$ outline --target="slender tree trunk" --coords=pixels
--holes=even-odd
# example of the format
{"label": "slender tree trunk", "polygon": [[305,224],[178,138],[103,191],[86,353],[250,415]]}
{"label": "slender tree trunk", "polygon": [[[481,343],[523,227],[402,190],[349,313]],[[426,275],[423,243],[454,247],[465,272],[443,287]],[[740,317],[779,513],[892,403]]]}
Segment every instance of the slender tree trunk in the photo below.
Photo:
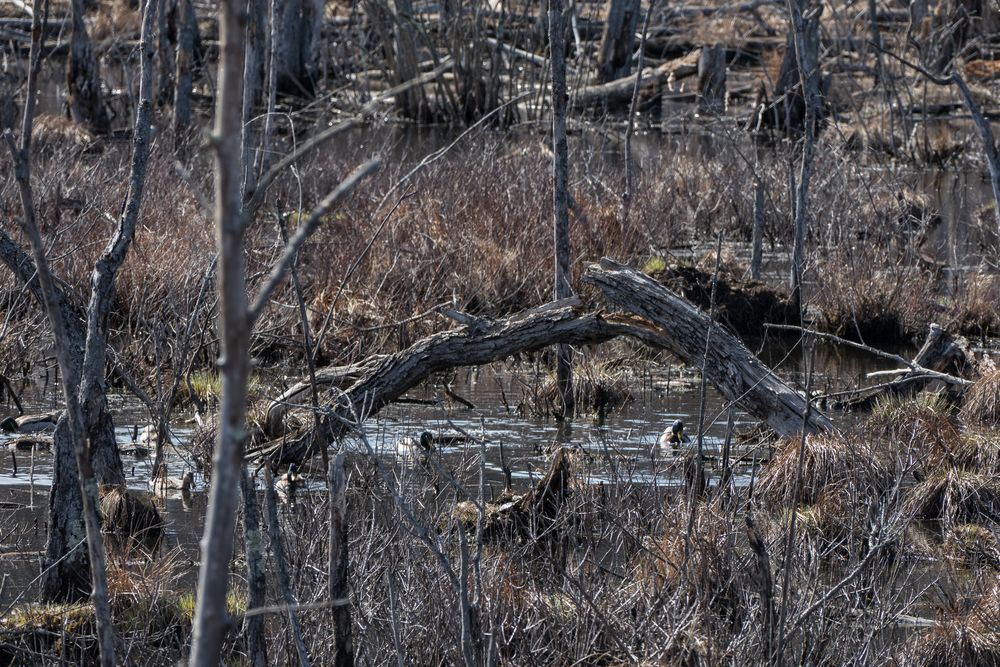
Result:
{"label": "slender tree trunk", "polygon": [[[566,76],[564,52],[563,5],[562,0],[549,0],[549,23],[550,55],[552,67],[553,142],[553,203],[554,225],[554,298],[560,299],[572,296],[573,292],[570,282],[570,238],[568,212],[568,154],[566,128],[566,109],[567,105]],[[575,409],[572,379],[572,349],[567,345],[560,345],[557,349],[557,382],[564,416],[571,417]]]}
{"label": "slender tree trunk", "polygon": [[[598,78],[599,82],[604,83],[628,76],[630,71],[633,52],[634,40],[640,13],[641,0],[608,0],[605,25],[597,56]],[[562,22],[560,16],[560,27]]]}
{"label": "slender tree trunk", "polygon": [[69,112],[72,119],[98,133],[107,133],[110,129],[110,122],[103,104],[99,66],[84,21],[84,0],[71,0],[72,26],[69,57],[67,63],[67,87]]}
{"label": "slender tree trunk", "polygon": [[256,175],[254,169],[254,154],[260,134],[254,112],[262,106],[265,78],[265,67],[267,60],[267,7],[266,0],[246,0],[248,18],[246,36],[244,70],[244,85],[242,105],[242,144],[243,186],[244,198],[251,194],[256,186]]}
{"label": "slender tree trunk", "polygon": [[802,276],[805,260],[805,244],[808,208],[808,201],[814,146],[814,138],[819,92],[817,60],[819,43],[818,28],[820,9],[807,20],[803,15],[807,0],[788,0],[800,89],[804,91],[804,131],[802,155],[795,193],[793,254],[790,276],[790,294],[793,305],[801,311],[802,296],[801,292]]}
{"label": "slender tree trunk", "polygon": [[219,434],[213,461],[213,477],[201,550],[202,554],[190,665],[199,667],[217,664],[228,623],[226,604],[230,560],[233,552],[235,522],[238,496],[232,492],[238,487],[243,456],[243,442],[249,368],[249,328],[243,245],[245,228],[241,205],[241,119],[246,20],[243,3],[239,0],[222,0],[220,4],[220,56],[215,128],[212,139],[216,155],[215,200],[215,220],[219,253],[220,330],[222,348],[221,366],[223,391],[219,422]]}
{"label": "slender tree trunk", "polygon": [[342,451],[336,457],[329,470],[330,536],[329,567],[329,597],[333,606],[335,630],[334,664],[338,667],[354,667],[354,654],[349,596],[348,571],[348,527],[346,509],[346,492],[347,482],[344,464],[345,456]]}
{"label": "slender tree trunk", "polygon": [[315,87],[313,67],[315,60],[315,53],[321,32],[323,16],[323,3],[319,0],[286,0],[281,20],[283,33],[278,84],[279,90],[285,93],[307,97],[312,95]]}
{"label": "slender tree trunk", "polygon": [[174,54],[176,50],[178,34],[177,27],[177,0],[161,0],[162,4],[157,23],[157,66],[156,105],[160,107],[171,102],[175,95],[174,91],[175,63]]}
{"label": "slender tree trunk", "polygon": [[760,178],[754,178],[754,197],[753,218],[752,237],[751,241],[752,249],[750,268],[751,279],[759,280],[761,271],[763,246],[764,216],[765,196],[763,183]]}
{"label": "slender tree trunk", "polygon": [[711,115],[718,115],[725,112],[726,83],[726,65],[725,50],[721,44],[717,43],[711,47],[703,47],[700,52],[698,63],[698,104],[700,112]]}
{"label": "slender tree trunk", "polygon": [[196,16],[192,0],[178,0],[177,21],[177,43],[175,61],[175,81],[173,127],[175,138],[175,147],[179,146],[186,135],[191,123],[192,115],[191,96],[193,88],[193,71],[195,36],[197,29]]}
{"label": "slender tree trunk", "polygon": [[[266,603],[265,552],[256,490],[254,482],[243,465],[240,472],[241,489],[244,506],[244,536],[247,567],[248,593],[248,605],[250,609],[263,607]],[[246,619],[250,658],[253,667],[264,667],[268,666],[266,638],[264,630],[264,616],[257,615]]]}

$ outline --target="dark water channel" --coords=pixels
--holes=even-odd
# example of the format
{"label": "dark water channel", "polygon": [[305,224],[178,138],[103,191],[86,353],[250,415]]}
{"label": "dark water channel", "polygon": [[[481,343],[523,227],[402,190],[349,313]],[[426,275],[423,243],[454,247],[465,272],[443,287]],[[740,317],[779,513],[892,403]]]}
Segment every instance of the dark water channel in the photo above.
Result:
{"label": "dark water channel", "polygon": [[[488,495],[493,497],[502,490],[501,444],[516,489],[525,489],[545,470],[547,453],[562,443],[579,451],[586,461],[587,482],[675,485],[682,479],[675,464],[685,451],[663,451],[654,447],[658,436],[674,419],[683,419],[691,436],[697,433],[700,387],[699,377],[688,369],[658,365],[637,369],[628,382],[634,399],[623,408],[610,412],[602,423],[585,416],[567,425],[517,409],[528,402],[536,384],[532,368],[511,370],[495,365],[460,373],[450,388],[477,406],[472,410],[449,402],[431,405],[441,390],[426,384],[407,396],[421,402],[394,404],[366,424],[367,439],[379,454],[401,472],[413,467],[412,456],[397,446],[399,438],[429,430],[437,436],[459,436],[463,430],[476,437],[484,437]],[[39,571],[39,553],[44,547],[48,489],[53,461],[49,452],[17,452],[16,461],[4,444],[11,438],[0,435],[0,613],[15,600],[32,600],[36,594],[32,584]],[[195,491],[188,499],[172,494],[158,501],[168,525],[167,547],[179,549],[182,558],[196,565],[207,497],[205,479],[197,472]],[[814,381],[817,391],[856,385],[866,372],[887,368],[887,362],[822,344],[817,348]],[[719,451],[726,434],[729,408],[710,386],[706,392],[704,449],[710,474],[717,474]],[[802,351],[794,344],[772,338],[754,351],[793,383],[803,381]],[[119,441],[125,451],[132,445],[136,425],[141,430],[148,421],[144,411],[123,396],[112,397]],[[193,428],[187,415],[179,415],[172,427],[175,443],[169,454],[170,475],[180,476],[188,468],[187,455]],[[467,442],[440,448],[440,462],[450,470],[477,468],[480,444]],[[22,398],[28,413],[58,408],[53,385],[33,384],[25,388]],[[744,485],[766,453],[737,443],[734,448],[736,482]],[[131,488],[147,490],[152,461],[126,453],[123,457]],[[312,491],[323,489],[318,460],[304,467]],[[746,429],[755,423],[738,409],[734,413],[736,430]],[[16,413],[12,405],[1,405],[0,416]],[[347,448],[360,449],[359,442],[346,442]],[[196,568],[191,566],[190,580],[193,586]]]}

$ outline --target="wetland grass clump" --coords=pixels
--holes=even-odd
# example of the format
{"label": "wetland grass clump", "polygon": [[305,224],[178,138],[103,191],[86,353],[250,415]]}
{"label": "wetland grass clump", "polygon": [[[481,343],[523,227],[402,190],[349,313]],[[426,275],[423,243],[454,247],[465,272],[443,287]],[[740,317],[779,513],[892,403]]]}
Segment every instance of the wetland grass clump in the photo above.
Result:
{"label": "wetland grass clump", "polygon": [[802,464],[801,488],[798,477],[800,453],[800,439],[786,440],[769,462],[765,464],[755,487],[755,497],[767,508],[783,508],[815,504],[827,488],[842,485],[856,490],[853,496],[862,497],[882,493],[891,486],[895,478],[895,471],[884,454],[855,433],[831,432],[807,437]]}
{"label": "wetland grass clump", "polygon": [[943,546],[945,555],[972,568],[979,566],[985,566],[1000,572],[1000,535],[997,524],[986,525],[969,523],[957,525],[946,532]]}
{"label": "wetland grass clump", "polygon": [[138,490],[131,490],[118,485],[101,489],[100,508],[104,534],[106,538],[110,554],[127,560],[139,556],[151,559],[156,556],[161,545],[164,533],[164,523],[151,495]]}
{"label": "wetland grass clump", "polygon": [[937,618],[933,625],[917,634],[904,649],[898,659],[898,664],[912,665],[916,667],[995,667],[1000,664],[1000,589],[995,583],[974,602],[966,599],[940,610]]}
{"label": "wetland grass clump", "polygon": [[966,389],[960,415],[965,423],[993,427],[1000,426],[1000,368],[992,371],[985,373]]}
{"label": "wetland grass clump", "polygon": [[945,531],[960,524],[997,522],[1000,518],[1000,482],[995,475],[958,466],[942,466],[905,491],[901,509],[903,515]]}
{"label": "wetland grass clump", "polygon": [[[577,411],[581,413],[601,414],[621,408],[634,400],[634,395],[630,387],[631,383],[635,381],[634,374],[620,364],[588,360],[574,367],[573,376],[573,391]],[[540,390],[531,394],[532,408],[535,414],[547,415],[560,410],[561,403],[555,377],[549,374]]]}

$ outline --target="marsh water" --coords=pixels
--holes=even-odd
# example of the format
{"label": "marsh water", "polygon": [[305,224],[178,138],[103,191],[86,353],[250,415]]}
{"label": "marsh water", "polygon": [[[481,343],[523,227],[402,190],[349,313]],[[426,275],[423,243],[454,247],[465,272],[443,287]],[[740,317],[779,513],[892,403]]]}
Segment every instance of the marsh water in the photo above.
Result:
{"label": "marsh water", "polygon": [[[409,455],[396,446],[398,439],[428,430],[442,441],[454,437],[452,443],[438,448],[441,463],[450,470],[477,468],[481,450],[485,452],[487,496],[497,496],[504,486],[502,464],[509,466],[515,490],[524,490],[545,471],[547,456],[558,444],[574,448],[585,458],[586,483],[611,482],[668,485],[681,483],[675,464],[693,444],[672,452],[655,447],[659,434],[676,419],[683,419],[692,438],[696,434],[701,394],[699,376],[690,370],[659,364],[635,371],[626,381],[633,399],[619,409],[609,411],[602,421],[586,415],[567,425],[525,409],[546,371],[497,365],[471,369],[456,376],[449,387],[476,407],[469,408],[441,398],[441,389],[430,382],[407,394],[408,402],[393,404],[366,425],[366,436],[378,455],[401,470],[407,468]],[[48,451],[10,453],[4,445],[10,436],[0,436],[0,611],[16,601],[31,601],[38,592],[32,588],[39,571],[46,530],[47,496],[53,458]],[[169,495],[158,502],[167,524],[167,548],[175,549],[182,559],[196,564],[207,499],[205,478],[199,473],[191,496]],[[856,384],[865,373],[891,366],[885,361],[823,345],[816,347],[813,384],[818,389]],[[718,475],[718,453],[726,436],[730,409],[710,386],[706,390],[703,445],[709,474]],[[804,370],[801,349],[789,342],[773,338],[754,350],[787,379],[801,384]],[[127,452],[134,443],[135,432],[144,429],[149,418],[136,402],[121,394],[111,397],[120,445]],[[194,429],[190,415],[178,414],[172,426],[173,445],[168,449],[169,474],[179,476],[189,467],[188,446]],[[17,388],[27,413],[48,411],[59,407],[52,377],[47,384],[42,377]],[[767,453],[736,441],[733,451],[735,483],[746,484]],[[147,490],[153,461],[126,452],[123,456],[130,487]],[[303,467],[312,491],[323,489],[319,459]],[[755,423],[739,410],[733,411],[735,430],[746,430]],[[2,414],[16,414],[13,405],[1,405]],[[343,446],[360,451],[360,443],[348,440]],[[467,434],[486,441],[484,445],[463,438]],[[190,568],[192,586],[196,568]]]}

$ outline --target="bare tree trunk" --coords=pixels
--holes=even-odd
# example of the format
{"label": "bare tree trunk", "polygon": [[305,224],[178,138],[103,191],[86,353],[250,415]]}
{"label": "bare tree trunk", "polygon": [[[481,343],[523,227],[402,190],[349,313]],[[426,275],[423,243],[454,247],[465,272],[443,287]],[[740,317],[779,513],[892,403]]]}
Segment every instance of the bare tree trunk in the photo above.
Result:
{"label": "bare tree trunk", "polygon": [[335,630],[334,664],[338,667],[354,667],[354,655],[348,581],[348,527],[346,509],[346,489],[347,483],[344,465],[345,456],[342,451],[336,457],[329,470],[330,535],[329,596],[333,610]]}
{"label": "bare tree trunk", "polygon": [[[627,76],[630,72],[634,39],[640,13],[641,0],[607,0],[607,16],[597,56],[598,80],[603,83],[609,82]],[[560,28],[562,23],[560,15]]]}
{"label": "bare tree trunk", "polygon": [[107,133],[110,129],[110,121],[103,105],[99,65],[84,22],[84,0],[71,0],[72,26],[69,57],[67,63],[67,88],[69,113],[73,120],[86,126],[96,133]]}
{"label": "bare tree trunk", "polygon": [[751,241],[752,249],[750,268],[750,277],[755,280],[760,279],[762,261],[763,243],[765,194],[763,184],[760,178],[756,177],[754,181],[754,195],[753,218],[752,237]]}
{"label": "bare tree trunk", "polygon": [[282,41],[278,85],[279,90],[285,93],[307,97],[313,94],[315,86],[313,67],[315,59],[315,52],[321,33],[324,3],[320,0],[285,0],[282,18]]}
{"label": "bare tree trunk", "polygon": [[156,106],[166,105],[174,99],[175,54],[178,35],[177,26],[178,0],[162,0],[161,10],[158,15],[157,28],[157,68],[158,72],[156,88]]}
{"label": "bare tree trunk", "polygon": [[[261,529],[260,514],[254,482],[243,465],[240,472],[240,483],[244,507],[244,537],[247,566],[248,594],[248,607],[252,609],[264,607],[266,603],[266,595],[265,554]],[[266,638],[264,631],[264,616],[256,615],[246,619],[250,659],[252,667],[264,667],[268,666]]]}
{"label": "bare tree trunk", "polygon": [[246,36],[244,70],[244,85],[242,105],[243,132],[242,139],[243,191],[245,197],[255,189],[256,183],[254,152],[258,144],[259,132],[254,118],[255,110],[262,106],[267,58],[267,5],[265,0],[246,0],[248,20]]}
{"label": "bare tree trunk", "polygon": [[726,80],[726,65],[725,50],[722,44],[717,43],[711,47],[703,47],[699,55],[698,66],[698,104],[700,112],[712,115],[725,113]]}
{"label": "bare tree trunk", "polygon": [[201,550],[202,556],[190,664],[194,667],[217,665],[228,622],[226,603],[230,560],[233,550],[237,495],[232,491],[238,487],[243,454],[243,440],[249,370],[249,329],[243,246],[245,228],[241,206],[241,132],[242,88],[246,18],[241,0],[223,0],[220,4],[220,56],[215,128],[212,141],[216,153],[215,216],[219,254],[220,334],[222,341],[221,365],[223,392],[219,421],[220,427],[213,463],[213,477]]}
{"label": "bare tree trunk", "polygon": [[818,26],[822,5],[807,20],[803,15],[807,0],[787,0],[794,42],[800,89],[804,91],[804,132],[801,162],[795,193],[793,258],[790,275],[790,298],[793,305],[801,311],[802,296],[801,292],[802,276],[805,260],[805,244],[809,189],[811,174],[819,90],[817,61],[819,43]]}
{"label": "bare tree trunk", "polygon": [[309,667],[311,663],[303,638],[297,612],[295,608],[297,604],[292,590],[290,577],[288,572],[286,555],[279,520],[274,482],[270,469],[265,469],[265,500],[268,517],[268,527],[270,550],[273,554],[278,583],[287,608],[288,618],[294,640],[299,663],[303,667]]}
{"label": "bare tree trunk", "polygon": [[[556,300],[572,296],[573,292],[570,283],[570,243],[568,209],[568,154],[566,130],[566,108],[567,104],[563,12],[562,0],[549,0],[549,35],[552,72],[553,138],[553,204],[554,226],[554,296]],[[560,345],[557,349],[557,384],[562,403],[563,416],[570,417],[574,414],[575,407],[572,379],[572,349],[567,345]]]}
{"label": "bare tree trunk", "polygon": [[193,71],[195,36],[197,29],[197,20],[192,0],[178,0],[177,23],[177,42],[175,62],[175,81],[173,127],[175,138],[175,147],[179,146],[190,127],[192,115],[191,98],[193,87]]}
{"label": "bare tree trunk", "polygon": [[[50,492],[50,527],[46,547],[47,566],[42,577],[43,598],[50,600],[75,599],[86,590],[88,560],[80,546],[84,526],[97,525],[96,513],[90,518],[90,504],[96,505],[96,482],[118,485],[125,482],[106,400],[106,388],[104,383],[107,316],[116,273],[132,240],[142,191],[148,148],[152,60],[152,26],[156,13],[155,4],[144,9],[141,45],[142,69],[139,106],[137,110],[129,193],[116,234],[94,268],[92,291],[85,330],[82,320],[54,278],[41,279],[48,270],[42,249],[31,260],[7,237],[0,239],[0,255],[42,303],[47,304],[57,344],[63,350],[60,364],[64,381],[71,389],[67,398],[67,419],[56,432],[53,482]],[[36,230],[27,234],[34,244],[37,231],[29,177],[30,138],[34,109],[34,96],[30,94],[22,130],[22,146],[15,170],[20,186],[26,226]],[[96,545],[89,539],[93,579],[103,578],[104,554],[99,538]],[[35,88],[34,79],[29,82],[29,91]],[[93,481],[93,498],[87,496]],[[37,271],[38,283],[31,276]]]}
{"label": "bare tree trunk", "polygon": [[[66,412],[59,421],[56,466],[50,500],[50,521],[53,525],[47,546],[48,554],[60,537],[67,539],[66,548],[55,563],[70,561],[77,567],[61,585],[64,593],[69,582],[71,594],[86,570],[86,563],[78,556],[80,543],[86,540],[101,666],[112,667],[116,662],[106,572],[106,559],[98,512],[98,487],[92,455],[95,451],[103,455],[108,443],[101,441],[102,433],[89,433],[85,406],[81,405],[80,394],[87,386],[91,338],[102,333],[93,326],[94,309],[93,299],[89,310],[87,336],[81,356],[79,326],[62,291],[51,274],[37,223],[30,177],[30,149],[41,44],[41,2],[35,2],[27,94],[20,146],[16,146],[9,130],[3,135],[12,156],[23,212],[21,226],[31,245],[37,282],[53,331],[56,353],[62,375]],[[143,104],[137,112],[137,122],[146,121],[148,137],[148,106],[152,59],[151,33],[156,10],[149,0],[144,8],[141,39],[142,69],[141,97],[146,104],[146,116],[142,114]],[[117,455],[112,428],[111,454],[99,459],[106,475],[112,473]],[[57,493],[69,488],[75,463],[78,494],[66,494],[66,502],[60,505]],[[94,271],[94,293],[103,277],[100,260]],[[74,4],[74,24],[82,22],[82,8]],[[104,368],[102,363],[98,388],[103,393]],[[54,587],[51,579],[43,582],[43,593]],[[135,140],[134,153],[141,152],[141,141]],[[71,443],[74,461],[69,460],[67,443]],[[117,246],[113,241],[101,261]],[[21,261],[18,267],[24,271],[29,263]],[[133,191],[130,183],[130,198],[142,195]],[[79,530],[81,513],[84,531]]]}

